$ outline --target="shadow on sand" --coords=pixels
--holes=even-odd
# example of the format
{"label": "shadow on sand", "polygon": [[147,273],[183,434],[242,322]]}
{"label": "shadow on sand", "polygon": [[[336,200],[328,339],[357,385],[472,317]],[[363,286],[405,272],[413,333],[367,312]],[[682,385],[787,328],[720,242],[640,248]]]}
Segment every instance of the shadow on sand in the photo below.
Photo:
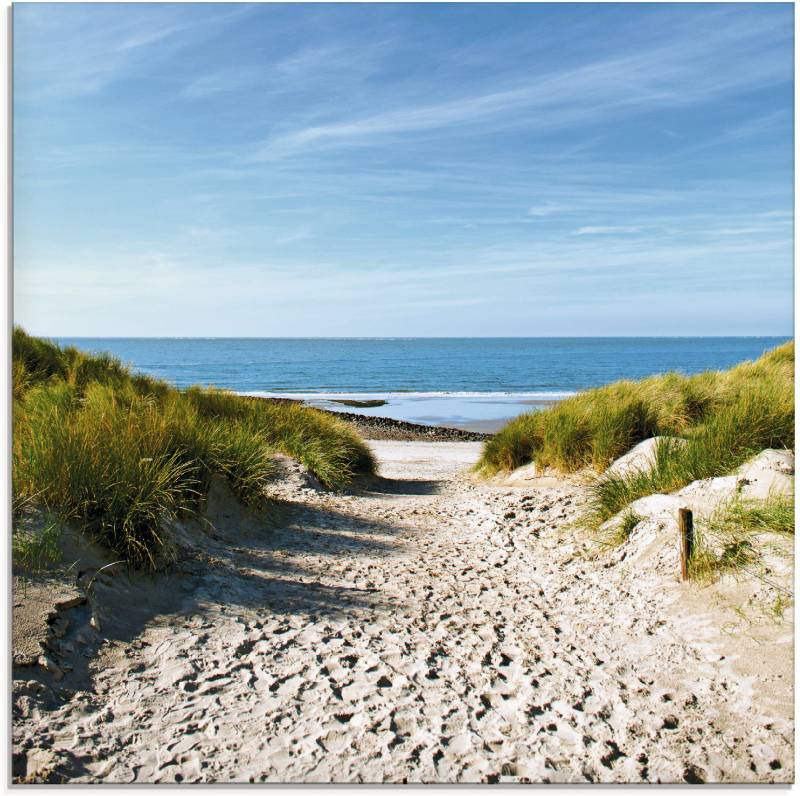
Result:
{"label": "shadow on sand", "polygon": [[395,479],[376,476],[361,479],[351,493],[364,496],[377,495],[414,496],[435,495],[441,493],[442,482],[438,480],[420,479]]}
{"label": "shadow on sand", "polygon": [[[324,560],[393,555],[400,547],[398,537],[409,529],[390,522],[364,518],[325,506],[286,503],[259,511],[248,510],[224,492],[210,499],[205,519],[176,523],[177,559],[167,571],[152,573],[130,570],[121,564],[101,573],[91,582],[86,603],[56,612],[52,624],[62,629],[49,635],[48,654],[65,675],[58,681],[41,667],[19,667],[14,673],[15,679],[37,679],[64,691],[93,690],[93,669],[102,646],[108,653],[133,641],[152,623],[179,625],[218,606],[235,615],[238,608],[307,617],[310,622],[324,617],[341,617],[353,611],[386,611],[392,608],[376,589],[323,583],[329,572]],[[372,479],[368,489],[381,494],[433,494],[437,483]],[[65,571],[64,578],[74,580],[78,571],[91,576],[101,563],[92,561],[92,566]]]}

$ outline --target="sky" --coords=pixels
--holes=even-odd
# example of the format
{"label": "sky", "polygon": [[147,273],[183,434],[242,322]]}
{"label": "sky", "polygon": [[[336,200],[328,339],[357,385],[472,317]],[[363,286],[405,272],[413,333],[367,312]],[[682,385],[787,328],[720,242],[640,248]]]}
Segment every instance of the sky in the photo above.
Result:
{"label": "sky", "polygon": [[792,335],[793,323],[793,10],[792,4],[15,4],[13,10],[14,318],[31,333],[50,336],[453,336]]}

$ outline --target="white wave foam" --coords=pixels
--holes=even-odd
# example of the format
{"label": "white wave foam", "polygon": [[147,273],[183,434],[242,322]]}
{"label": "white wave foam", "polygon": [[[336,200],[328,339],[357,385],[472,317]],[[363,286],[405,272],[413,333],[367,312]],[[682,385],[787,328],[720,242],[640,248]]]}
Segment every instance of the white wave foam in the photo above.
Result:
{"label": "white wave foam", "polygon": [[368,392],[312,392],[245,391],[238,393],[246,396],[270,398],[283,398],[306,401],[315,400],[397,400],[440,399],[444,398],[513,401],[536,400],[555,401],[570,397],[577,394],[573,391],[488,392],[470,391]]}

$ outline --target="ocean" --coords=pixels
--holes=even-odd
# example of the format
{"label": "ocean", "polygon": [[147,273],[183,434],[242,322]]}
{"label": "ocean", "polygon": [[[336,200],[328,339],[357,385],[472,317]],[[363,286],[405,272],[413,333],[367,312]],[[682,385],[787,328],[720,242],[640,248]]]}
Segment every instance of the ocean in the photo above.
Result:
{"label": "ocean", "polygon": [[[211,385],[249,395],[291,397],[330,409],[351,411],[423,423],[492,431],[517,414],[544,406],[581,390],[621,379],[633,379],[673,370],[688,374],[710,369],[723,369],[757,356],[789,339],[784,337],[686,337],[682,338],[57,338],[58,342],[94,352],[108,351],[138,370],[166,380],[179,387]],[[338,404],[336,400],[385,400],[385,406],[354,408]]]}

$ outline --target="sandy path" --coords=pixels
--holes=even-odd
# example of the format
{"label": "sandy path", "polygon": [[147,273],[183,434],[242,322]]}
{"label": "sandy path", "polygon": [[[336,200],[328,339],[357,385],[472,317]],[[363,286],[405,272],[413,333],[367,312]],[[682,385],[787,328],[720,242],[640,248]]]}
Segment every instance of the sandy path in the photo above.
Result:
{"label": "sandy path", "polygon": [[478,457],[479,443],[374,443],[385,480],[361,495],[333,496],[305,490],[280,530],[264,533],[251,526],[235,548],[220,543],[222,561],[175,610],[150,622],[130,643],[106,643],[96,665],[95,694],[84,693],[52,712],[37,712],[15,726],[15,745],[66,750],[78,781],[295,781],[691,781],[792,780],[792,725],[788,716],[765,714],[752,698],[752,681],[738,675],[711,641],[692,641],[690,629],[670,619],[669,594],[651,590],[596,563],[577,560],[564,528],[583,498],[574,486],[518,491],[475,485],[458,472]]}

